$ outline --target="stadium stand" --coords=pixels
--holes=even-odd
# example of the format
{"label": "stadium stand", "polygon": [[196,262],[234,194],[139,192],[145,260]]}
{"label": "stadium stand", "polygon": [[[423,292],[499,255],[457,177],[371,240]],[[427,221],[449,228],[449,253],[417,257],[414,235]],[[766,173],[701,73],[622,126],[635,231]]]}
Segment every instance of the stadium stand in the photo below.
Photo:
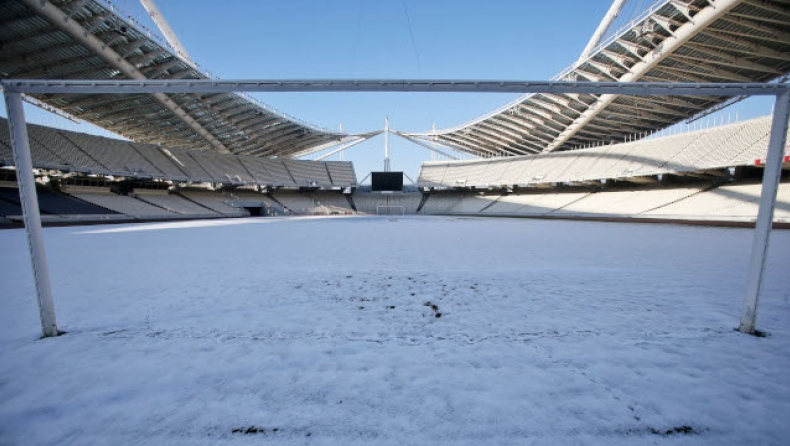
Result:
{"label": "stadium stand", "polygon": [[272,176],[274,186],[297,186],[296,182],[281,159],[266,159],[262,160],[267,170]]}
{"label": "stadium stand", "polygon": [[[368,186],[356,186],[356,177],[351,162],[324,162],[228,155],[141,144],[30,125],[31,150],[36,167],[71,173],[62,180],[62,191],[44,185],[48,180],[42,178],[39,190],[40,207],[45,222],[237,217],[253,215],[354,213],[383,214],[415,213],[421,204],[420,213],[460,215],[642,218],[668,220],[754,221],[760,189],[754,176],[735,179],[732,168],[749,168],[758,173],[767,148],[771,118],[767,117],[686,133],[588,149],[529,156],[454,162],[424,163],[418,179],[426,194],[413,187],[397,193],[373,193]],[[18,219],[20,211],[15,188],[0,195],[3,215]],[[0,122],[0,162],[12,164],[7,122]],[[788,185],[782,183],[776,214],[777,221],[788,220]],[[167,181],[225,184],[220,190],[202,187],[172,188]],[[112,193],[109,181],[81,179],[73,174],[87,173],[116,176]],[[658,182],[661,175],[684,176],[680,183]],[[148,187],[139,179],[157,179]],[[352,195],[339,194],[338,187]]]}
{"label": "stadium stand", "polygon": [[[44,214],[57,215],[95,215],[116,214],[114,212],[68,196],[45,187],[38,187],[37,191],[39,207],[40,212]],[[9,210],[16,208],[20,210],[19,214],[11,213],[4,215],[17,215],[21,214],[19,191],[16,187],[0,187],[0,200],[13,206]]]}
{"label": "stadium stand", "polygon": [[212,182],[216,181],[210,174],[206,172],[194,158],[190,155],[190,151],[182,149],[170,148],[166,149],[162,149],[164,154],[174,161],[192,182]]}
{"label": "stadium stand", "polygon": [[300,186],[317,187],[328,187],[332,186],[326,166],[322,163],[316,163],[312,161],[285,159],[283,162],[293,178],[296,184]]}
{"label": "stadium stand", "polygon": [[448,191],[440,193],[431,193],[428,200],[424,204],[421,212],[425,214],[445,214],[450,213],[453,208],[460,202],[467,193],[464,191]]}
{"label": "stadium stand", "polygon": [[[69,168],[68,161],[49,150],[30,138],[30,142],[31,156],[39,160],[39,165],[44,168],[60,170],[65,170]],[[13,155],[9,144],[10,140],[9,127],[0,121],[0,163],[9,164],[13,164]]]}
{"label": "stadium stand", "polygon": [[201,152],[193,151],[188,154],[213,178],[215,182],[233,183],[237,184],[254,183],[255,180],[238,160],[233,156],[215,154],[208,152]]}
{"label": "stadium stand", "polygon": [[341,161],[327,161],[325,164],[329,174],[331,177],[332,185],[342,187],[352,187],[357,185],[357,179],[351,162]]}
{"label": "stadium stand", "polygon": [[706,188],[701,187],[639,190],[618,190],[590,193],[555,210],[553,214],[568,214],[573,215],[594,214],[637,215],[647,211],[685,198],[700,192]]}
{"label": "stadium stand", "polygon": [[243,207],[235,207],[229,203],[237,201],[230,193],[219,191],[211,191],[206,189],[192,188],[184,188],[177,191],[181,196],[199,205],[212,210],[225,216],[239,217],[242,216],[249,216],[250,212]]}
{"label": "stadium stand", "polygon": [[[757,215],[761,186],[759,182],[752,181],[743,183],[728,183],[718,186],[702,182],[692,185],[675,185],[671,187],[648,187],[624,189],[605,189],[598,191],[558,191],[550,189],[539,189],[521,194],[500,195],[493,193],[481,193],[454,191],[432,192],[421,211],[425,214],[443,214],[524,216],[648,218],[646,219],[682,220],[731,221],[735,222],[754,221]],[[774,220],[778,222],[790,222],[790,182],[782,182],[779,187]]]}
{"label": "stadium stand", "polygon": [[268,209],[270,213],[276,214],[278,215],[283,213],[282,205],[268,194],[257,190],[240,187],[228,192],[235,200],[240,201],[254,203],[260,203]]}
{"label": "stadium stand", "polygon": [[[525,185],[560,183],[578,183],[591,181],[709,170],[730,167],[755,165],[755,161],[765,157],[770,129],[770,116],[681,134],[594,148],[530,156],[512,157],[503,159],[455,162],[449,161],[423,163],[418,182],[420,187],[479,187]],[[786,154],[790,154],[790,149],[786,149]]]}
{"label": "stadium stand", "polygon": [[335,191],[323,191],[301,192],[282,190],[276,190],[271,195],[291,213],[299,215],[330,214],[343,214],[352,213],[353,211],[347,199],[342,194]]}
{"label": "stadium stand", "polygon": [[111,174],[122,176],[153,178],[163,178],[164,174],[125,141],[61,130],[59,133],[89,156],[108,169]]}
{"label": "stadium stand", "polygon": [[321,203],[309,194],[301,193],[293,191],[276,191],[272,193],[273,197],[280,203],[283,205],[288,212],[299,215],[307,215],[317,213]]}
{"label": "stadium stand", "polygon": [[[327,162],[300,160],[283,160],[271,158],[217,154],[212,152],[160,147],[153,145],[113,139],[35,125],[28,125],[30,145],[34,167],[67,172],[77,172],[135,178],[165,179],[170,181],[199,183],[248,184],[282,187],[348,187],[357,185],[352,162]],[[0,165],[14,165],[7,120],[0,117]],[[336,180],[330,179],[330,171]]]}
{"label": "stadium stand", "polygon": [[508,195],[501,197],[489,207],[483,210],[483,214],[498,215],[543,215],[565,207],[585,197],[591,193],[587,191],[581,192],[564,192],[546,191],[542,193],[538,192],[529,193],[522,195]]}
{"label": "stadium stand", "polygon": [[[110,174],[109,169],[87,154],[76,145],[64,137],[61,131],[37,125],[28,125],[29,142],[34,166],[48,168],[46,153],[52,153],[61,158],[67,167],[62,170],[99,174]],[[10,147],[10,138],[4,134],[0,136]],[[0,126],[7,128],[7,123],[4,119]]]}
{"label": "stadium stand", "polygon": [[221,214],[208,208],[202,206],[179,195],[170,193],[168,190],[148,190],[143,189],[139,190],[135,190],[134,197],[150,204],[167,210],[171,212],[194,218],[211,218],[220,217]]}
{"label": "stadium stand", "polygon": [[478,213],[495,202],[498,197],[479,193],[468,193],[452,208],[452,212],[457,213],[465,214]]}
{"label": "stadium stand", "polygon": [[179,214],[167,210],[135,198],[131,196],[119,195],[112,192],[98,191],[93,192],[83,191],[77,192],[69,192],[72,196],[112,211],[139,219],[159,219],[178,218]]}
{"label": "stadium stand", "polygon": [[21,207],[18,205],[1,200],[0,201],[0,216],[7,217],[16,217],[21,216],[22,212]]}
{"label": "stadium stand", "polygon": [[53,191],[45,188],[39,188],[37,191],[38,195],[39,207],[43,213],[57,215],[79,215],[114,214],[115,212],[91,204]]}
{"label": "stadium stand", "polygon": [[[757,214],[761,189],[761,183],[753,184],[739,184],[727,185],[706,191],[652,210],[644,213],[645,216],[664,218],[695,219],[700,218],[722,220],[730,220],[753,219]],[[790,183],[781,183],[779,189],[774,216],[777,221],[790,221]]]}
{"label": "stadium stand", "polygon": [[16,218],[21,217],[22,213],[19,197],[18,190],[12,183],[4,181],[0,181],[0,216],[5,217]]}
{"label": "stadium stand", "polygon": [[243,156],[238,156],[239,161],[252,176],[257,184],[274,185],[274,179],[267,169],[263,159],[257,157]]}
{"label": "stadium stand", "polygon": [[128,143],[136,150],[163,174],[165,178],[176,181],[187,181],[189,180],[185,172],[181,170],[175,162],[169,157],[157,146],[149,144],[137,143]]}
{"label": "stadium stand", "polygon": [[313,193],[313,195],[320,207],[320,212],[332,214],[330,213],[348,214],[354,212],[346,196],[341,193],[330,191],[318,191]]}

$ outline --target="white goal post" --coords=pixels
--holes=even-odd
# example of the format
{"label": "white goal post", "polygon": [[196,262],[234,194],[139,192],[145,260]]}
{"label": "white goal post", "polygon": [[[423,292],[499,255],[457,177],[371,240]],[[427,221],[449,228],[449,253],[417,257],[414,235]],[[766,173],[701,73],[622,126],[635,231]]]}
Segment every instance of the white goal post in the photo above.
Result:
{"label": "white goal post", "polygon": [[790,113],[790,85],[783,83],[712,83],[509,81],[453,80],[442,79],[424,80],[384,79],[372,80],[315,79],[309,80],[215,80],[211,79],[129,80],[0,79],[0,87],[5,97],[11,146],[17,174],[21,205],[40,313],[43,336],[48,337],[58,335],[41,226],[40,216],[22,98],[22,94],[173,94],[267,92],[423,92],[528,93],[661,96],[774,96],[775,104],[767,156],[764,170],[758,215],[753,236],[752,250],[747,273],[747,287],[739,331],[746,333],[756,333],[755,322],[780,177]]}
{"label": "white goal post", "polygon": [[378,215],[405,215],[405,206],[397,206],[383,205],[381,206],[377,206],[376,211]]}

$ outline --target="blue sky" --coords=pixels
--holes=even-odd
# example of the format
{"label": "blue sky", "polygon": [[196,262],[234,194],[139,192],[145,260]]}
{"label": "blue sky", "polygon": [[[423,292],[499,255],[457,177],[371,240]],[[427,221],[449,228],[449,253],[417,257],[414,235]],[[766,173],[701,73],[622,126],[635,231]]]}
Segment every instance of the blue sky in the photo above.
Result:
{"label": "blue sky", "polygon": [[[611,3],[607,0],[573,0],[560,3],[531,0],[460,1],[421,0],[335,0],[331,1],[285,0],[248,1],[158,0],[157,4],[195,61],[222,78],[424,78],[547,80],[576,60]],[[255,95],[268,105],[311,124],[335,130],[342,122],[345,132],[364,132],[383,127],[385,116],[389,116],[392,129],[423,132],[435,124],[438,129],[461,124],[515,99],[518,95],[505,94],[349,93],[279,93]],[[391,136],[392,170],[403,170],[415,181],[420,162],[432,159],[428,150]],[[378,137],[347,150],[345,158],[354,162],[360,180],[372,170],[379,170],[383,164],[383,137]],[[741,119],[770,113],[771,101],[760,98],[743,102],[722,112],[725,120],[738,114]],[[150,23],[137,0],[122,0],[114,2],[123,10]],[[50,125],[57,123],[40,112],[31,110],[29,120]],[[66,128],[88,132],[87,124],[59,123]]]}

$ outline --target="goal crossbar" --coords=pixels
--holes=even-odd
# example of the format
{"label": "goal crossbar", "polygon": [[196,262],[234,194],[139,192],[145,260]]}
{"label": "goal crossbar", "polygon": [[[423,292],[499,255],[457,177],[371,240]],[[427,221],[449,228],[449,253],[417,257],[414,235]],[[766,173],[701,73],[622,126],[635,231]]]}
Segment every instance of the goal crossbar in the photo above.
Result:
{"label": "goal crossbar", "polygon": [[280,79],[226,80],[201,79],[195,80],[64,80],[29,79],[5,79],[0,81],[3,91],[9,93],[54,94],[70,93],[100,94],[207,93],[262,92],[421,92],[512,93],[555,93],[641,95],[752,96],[774,96],[790,91],[790,85],[782,83],[683,83],[659,82],[590,82],[491,80],[461,80],[443,79],[421,80],[385,79],[347,80],[343,79],[284,80]]}

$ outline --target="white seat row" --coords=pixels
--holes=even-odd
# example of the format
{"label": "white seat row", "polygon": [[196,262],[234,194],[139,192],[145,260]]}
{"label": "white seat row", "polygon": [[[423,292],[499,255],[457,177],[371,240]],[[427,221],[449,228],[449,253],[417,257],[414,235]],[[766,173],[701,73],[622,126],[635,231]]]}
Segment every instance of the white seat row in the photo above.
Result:
{"label": "white seat row", "polygon": [[139,193],[134,196],[141,200],[172,212],[188,216],[199,217],[205,217],[218,216],[219,213],[208,208],[204,207],[176,194],[155,194]]}
{"label": "white seat row", "polygon": [[[331,162],[267,158],[236,155],[225,155],[212,152],[190,150],[179,148],[168,148],[28,124],[31,153],[34,167],[129,177],[133,176],[196,182],[257,184],[271,186],[300,187],[312,186],[327,187],[347,187],[356,185],[356,176],[351,162],[336,161]],[[7,120],[0,118],[0,165],[14,165]]]}
{"label": "white seat row", "polygon": [[202,206],[210,209],[227,216],[248,216],[250,212],[242,207],[235,207],[228,203],[239,201],[228,192],[211,191],[202,189],[186,188],[178,191],[180,195]]}
{"label": "white seat row", "polygon": [[[431,214],[530,215],[636,217],[672,219],[746,220],[751,221],[757,217],[761,187],[759,183],[741,184],[728,184],[717,187],[702,185],[639,189],[568,192],[552,190],[545,191],[535,190],[527,193],[506,195],[451,191],[431,193],[421,213]],[[775,211],[775,221],[790,221],[790,182],[780,183]]]}
{"label": "white seat row", "polygon": [[179,216],[176,213],[142,201],[130,196],[123,196],[108,192],[106,193],[88,193],[81,192],[70,194],[76,197],[101,207],[120,213],[138,218],[174,218]]}
{"label": "white seat row", "polygon": [[[586,149],[527,156],[467,161],[424,162],[421,169],[418,184],[424,187],[472,187],[531,185],[546,183],[570,183],[722,168],[755,164],[756,160],[765,158],[771,123],[770,116],[747,121],[675,135]],[[790,148],[785,152],[790,155]]]}

